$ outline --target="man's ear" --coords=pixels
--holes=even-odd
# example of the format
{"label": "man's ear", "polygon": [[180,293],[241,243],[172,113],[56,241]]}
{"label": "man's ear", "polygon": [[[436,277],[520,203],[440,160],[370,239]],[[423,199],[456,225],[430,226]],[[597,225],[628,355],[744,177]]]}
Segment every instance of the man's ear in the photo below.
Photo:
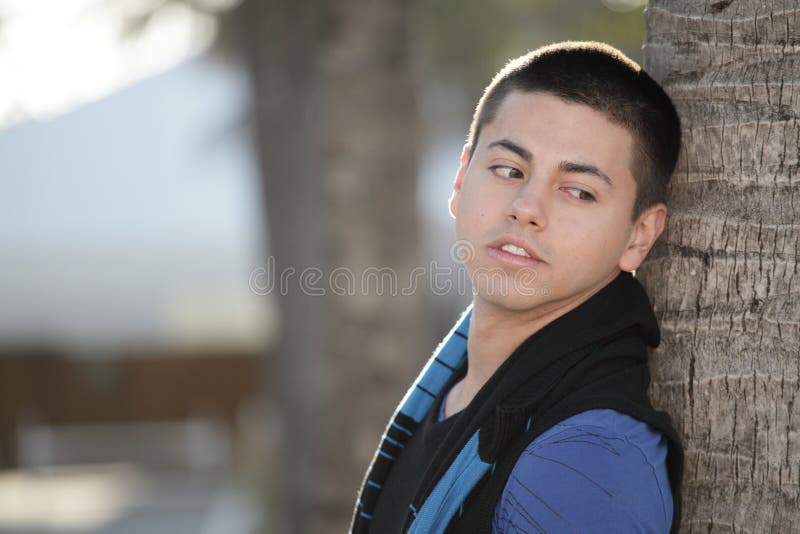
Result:
{"label": "man's ear", "polygon": [[469,163],[470,156],[469,153],[469,146],[465,144],[462,150],[460,161],[460,165],[454,182],[453,189],[449,202],[449,210],[451,217],[455,218],[457,210],[458,198]]}
{"label": "man's ear", "polygon": [[631,272],[638,268],[664,229],[667,209],[662,202],[645,209],[639,216],[634,224],[630,239],[619,261],[619,268],[623,271]]}

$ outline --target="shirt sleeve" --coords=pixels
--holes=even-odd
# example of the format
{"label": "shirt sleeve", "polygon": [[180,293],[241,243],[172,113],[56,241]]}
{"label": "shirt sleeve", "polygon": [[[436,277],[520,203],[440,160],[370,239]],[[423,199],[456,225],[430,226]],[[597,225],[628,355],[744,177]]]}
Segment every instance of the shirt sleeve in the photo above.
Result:
{"label": "shirt sleeve", "polygon": [[557,424],[531,442],[513,468],[494,513],[492,532],[499,534],[579,532],[584,533],[607,532],[626,533],[630,532],[669,533],[672,517],[672,498],[666,466],[667,443],[662,434],[645,423],[614,410],[600,409],[580,413]]}

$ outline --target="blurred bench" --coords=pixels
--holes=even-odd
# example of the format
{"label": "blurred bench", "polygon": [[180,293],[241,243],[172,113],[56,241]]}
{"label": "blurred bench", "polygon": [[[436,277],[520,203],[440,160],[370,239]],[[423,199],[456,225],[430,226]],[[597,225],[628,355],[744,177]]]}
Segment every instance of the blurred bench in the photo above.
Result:
{"label": "blurred bench", "polygon": [[237,413],[243,403],[258,393],[266,359],[261,355],[220,351],[204,353],[137,353],[116,354],[112,357],[80,360],[44,351],[9,351],[0,356],[0,468],[16,467],[18,463],[17,430],[21,423],[53,425],[167,421],[205,416],[223,419],[233,435],[237,433]]}

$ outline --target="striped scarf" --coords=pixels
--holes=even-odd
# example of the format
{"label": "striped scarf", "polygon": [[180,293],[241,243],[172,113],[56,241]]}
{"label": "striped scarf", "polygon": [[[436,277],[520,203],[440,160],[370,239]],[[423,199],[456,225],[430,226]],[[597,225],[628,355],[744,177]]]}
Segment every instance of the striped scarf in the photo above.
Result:
{"label": "striped scarf", "polygon": [[[388,425],[364,479],[354,513],[351,528],[351,534],[361,534],[369,532],[373,512],[382,488],[397,457],[423,420],[443,387],[451,377],[466,361],[467,337],[472,310],[471,304],[436,349],[427,363],[400,403]],[[472,489],[492,465],[481,460],[478,453],[478,434],[476,430],[419,509],[409,506],[414,518],[408,532],[413,534],[442,533]]]}

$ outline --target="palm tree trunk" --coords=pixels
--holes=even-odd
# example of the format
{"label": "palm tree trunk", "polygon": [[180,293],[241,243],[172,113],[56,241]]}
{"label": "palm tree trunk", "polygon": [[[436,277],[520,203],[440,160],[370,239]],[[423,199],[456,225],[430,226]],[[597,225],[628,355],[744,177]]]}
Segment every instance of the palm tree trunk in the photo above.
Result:
{"label": "palm tree trunk", "polygon": [[[296,268],[288,293],[279,295],[283,333],[274,375],[267,378],[283,416],[283,459],[272,492],[277,501],[274,532],[326,534],[346,532],[361,479],[393,409],[429,352],[422,287],[403,295],[413,269],[419,262],[416,204],[418,117],[413,96],[410,57],[411,3],[396,1],[341,0],[333,3],[310,0],[251,0],[240,13],[246,23],[257,110],[256,120],[272,256],[278,273]],[[300,272],[306,267],[319,268],[322,278],[311,285],[324,291],[324,296],[298,288]],[[336,288],[330,284],[335,267]]]}
{"label": "palm tree trunk", "polygon": [[800,522],[800,407],[795,402],[800,386],[800,281],[797,252],[800,248],[800,123],[800,5],[795,1],[765,3],[757,0],[702,2],[651,0],[646,12],[647,28],[644,67],[663,85],[674,100],[683,121],[684,145],[669,197],[670,214],[666,232],[639,275],[653,298],[663,333],[662,345],[651,355],[653,404],[671,413],[687,450],[683,489],[683,532],[795,532]]}

